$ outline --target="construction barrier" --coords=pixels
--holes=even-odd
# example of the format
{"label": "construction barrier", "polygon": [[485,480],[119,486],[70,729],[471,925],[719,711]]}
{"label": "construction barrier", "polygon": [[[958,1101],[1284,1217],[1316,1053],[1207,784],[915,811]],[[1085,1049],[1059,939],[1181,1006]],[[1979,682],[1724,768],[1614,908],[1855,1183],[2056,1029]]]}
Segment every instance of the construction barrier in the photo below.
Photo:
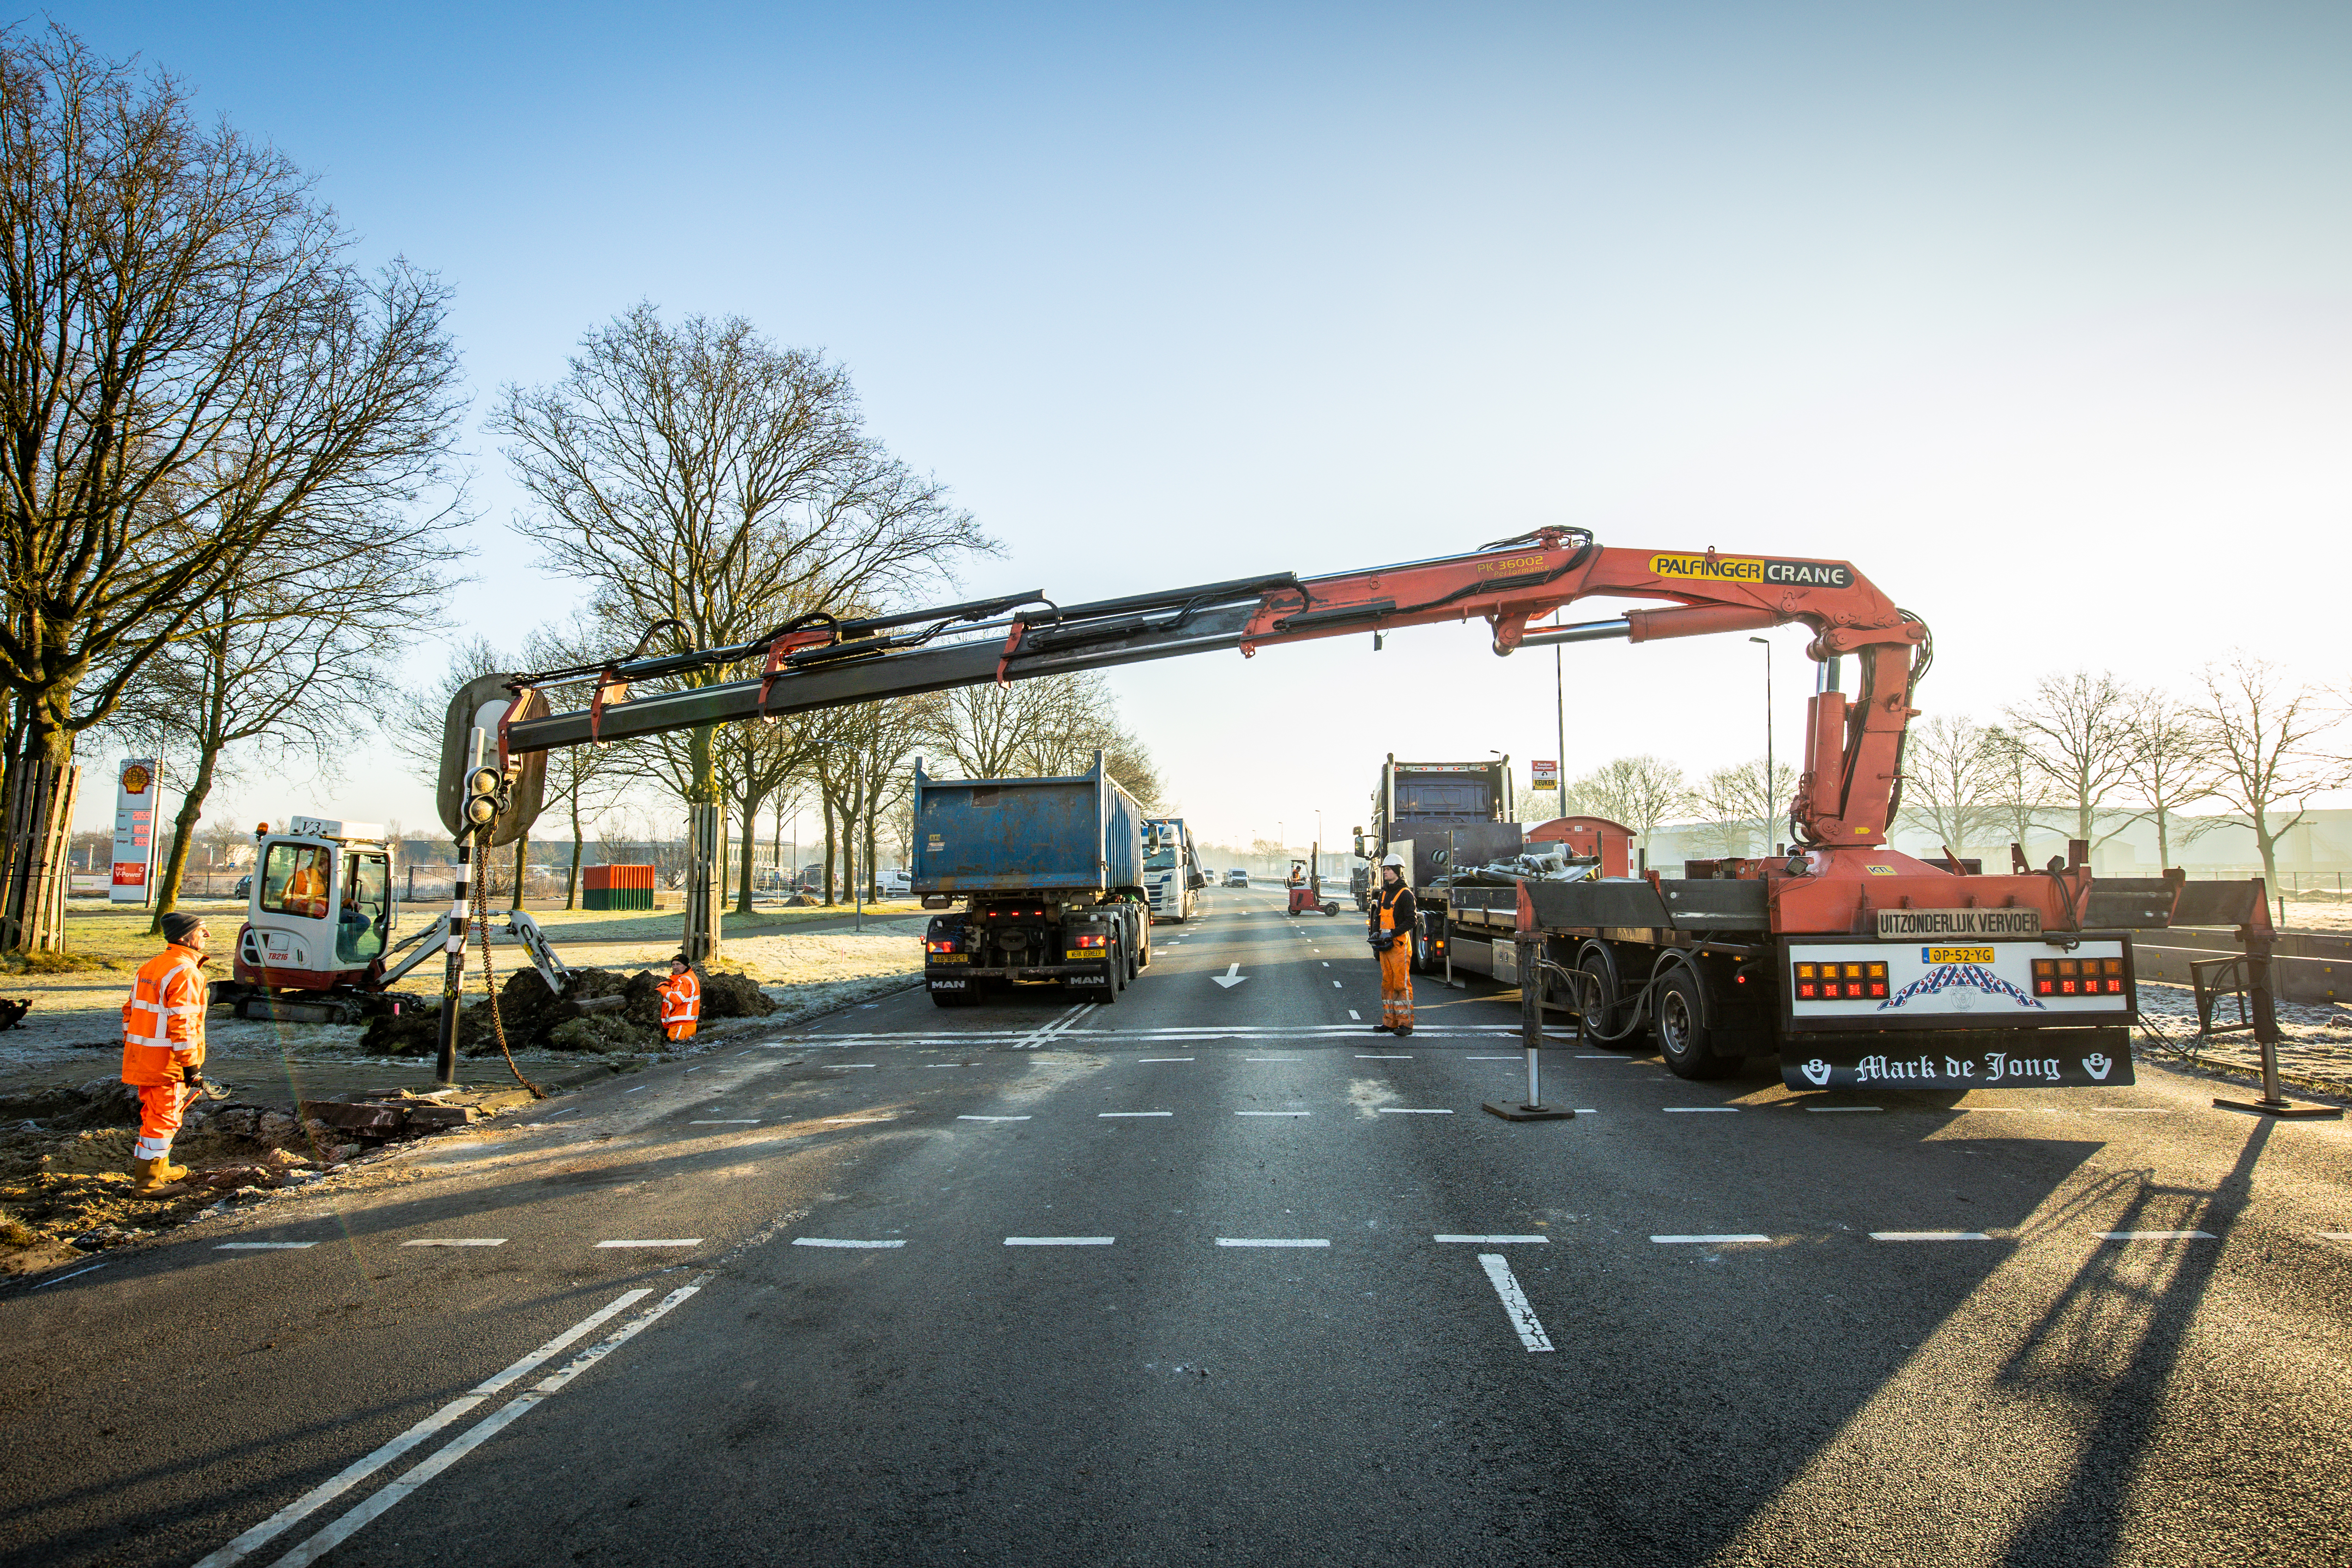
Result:
{"label": "construction barrier", "polygon": [[656,870],[653,865],[612,864],[584,866],[582,871],[585,909],[593,910],[652,910],[655,906]]}

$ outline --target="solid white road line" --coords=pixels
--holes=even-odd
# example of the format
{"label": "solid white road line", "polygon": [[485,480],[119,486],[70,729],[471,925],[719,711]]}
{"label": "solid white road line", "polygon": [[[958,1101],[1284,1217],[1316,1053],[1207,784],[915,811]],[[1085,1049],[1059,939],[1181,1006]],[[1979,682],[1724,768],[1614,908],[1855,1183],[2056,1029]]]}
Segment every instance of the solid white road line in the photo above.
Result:
{"label": "solid white road line", "polygon": [[849,1239],[803,1237],[794,1239],[793,1245],[803,1247],[838,1249],[897,1249],[906,1246],[904,1239]]}
{"label": "solid white road line", "polygon": [[249,1242],[232,1242],[217,1244],[215,1249],[304,1249],[317,1245],[312,1241],[253,1241]]}
{"label": "solid white road line", "polygon": [[1306,1117],[1311,1115],[1311,1112],[1302,1111],[1240,1111],[1234,1113],[1237,1116],[1247,1117]]}
{"label": "solid white road line", "polygon": [[1244,1239],[1217,1237],[1214,1243],[1221,1248],[1296,1249],[1328,1249],[1330,1244],[1328,1239]]}
{"label": "solid white road line", "polygon": [[1169,1117],[1172,1117],[1172,1112],[1163,1111],[1147,1111],[1143,1112],[1097,1113],[1098,1118]]}
{"label": "solid white road line", "polygon": [[638,1289],[627,1292],[442,1408],[198,1562],[194,1568],[226,1568],[416,1446],[635,1303],[652,1294],[651,1290]]}
{"label": "solid white road line", "polygon": [[1482,1245],[1533,1244],[1549,1244],[1549,1237],[1543,1235],[1491,1235],[1441,1234],[1433,1236],[1432,1240],[1438,1243],[1454,1243]]}
{"label": "solid white road line", "polygon": [[1065,1246],[1112,1246],[1115,1240],[1114,1237],[1006,1237],[1003,1244],[1008,1247],[1021,1246],[1042,1247]]}
{"label": "solid white road line", "polygon": [[2094,1232],[2100,1239],[2123,1241],[2144,1240],[2194,1239],[2217,1239],[2213,1234],[2199,1229],[2183,1230],[2146,1230]]}
{"label": "solid white road line", "polygon": [[645,1085],[638,1085],[624,1091],[625,1093],[633,1093],[641,1092],[648,1086]]}
{"label": "solid white road line", "polygon": [[467,1431],[278,1562],[276,1568],[305,1568],[370,1522],[378,1518],[542,1401],[562,1391],[575,1377],[699,1290],[698,1283],[679,1287],[656,1304]]}
{"label": "solid white road line", "polygon": [[504,1244],[507,1239],[418,1239],[403,1241],[401,1245],[404,1247],[493,1247]]}
{"label": "solid white road line", "polygon": [[1167,1058],[1138,1059],[1139,1063],[1152,1063],[1193,1062],[1198,1059],[1192,1057],[1184,1058]]}
{"label": "solid white road line", "polygon": [[1002,1115],[960,1114],[956,1119],[983,1122],[1015,1122],[1032,1119],[1030,1114]]}
{"label": "solid white road line", "polygon": [[1979,1232],[1950,1231],[1873,1231],[1868,1233],[1873,1240],[1896,1242],[1974,1241],[1986,1241],[1991,1239],[1988,1234]]}
{"label": "solid white road line", "polygon": [[1722,1105],[1714,1106],[1665,1106],[1661,1109],[1667,1113],[1736,1113],[1739,1108],[1735,1106]]}
{"label": "solid white road line", "polygon": [[595,1244],[596,1249],[649,1249],[694,1247],[700,1244],[702,1239],[604,1239]]}
{"label": "solid white road line", "polygon": [[1502,1254],[1486,1252],[1477,1257],[1525,1349],[1530,1353],[1551,1352],[1554,1348]]}
{"label": "solid white road line", "polygon": [[1729,1233],[1726,1234],[1654,1235],[1648,1239],[1655,1244],[1686,1244],[1706,1245],[1769,1243],[1772,1239],[1768,1235],[1753,1233]]}
{"label": "solid white road line", "polygon": [[1378,1108],[1380,1113],[1415,1114],[1451,1114],[1454,1113],[1450,1109],[1441,1108],[1409,1108],[1382,1106]]}
{"label": "solid white road line", "polygon": [[35,1291],[41,1289],[93,1272],[109,1266],[105,1261],[88,1266],[67,1274],[45,1281],[30,1288]]}

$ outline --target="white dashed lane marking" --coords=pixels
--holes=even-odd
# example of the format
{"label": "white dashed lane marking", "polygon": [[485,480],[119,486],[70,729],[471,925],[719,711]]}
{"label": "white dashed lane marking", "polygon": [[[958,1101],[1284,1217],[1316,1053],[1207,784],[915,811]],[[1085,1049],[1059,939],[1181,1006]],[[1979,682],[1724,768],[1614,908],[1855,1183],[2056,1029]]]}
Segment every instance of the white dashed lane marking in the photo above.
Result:
{"label": "white dashed lane marking", "polygon": [[1549,1237],[1543,1235],[1507,1235],[1438,1234],[1431,1239],[1436,1243],[1482,1245],[1486,1246],[1520,1244],[1549,1244]]}
{"label": "white dashed lane marking", "polygon": [[1139,1063],[1158,1063],[1192,1062],[1196,1061],[1197,1058],[1180,1058],[1139,1059]]}
{"label": "white dashed lane marking", "polygon": [[1330,1244],[1328,1239],[1246,1239],[1220,1237],[1215,1239],[1215,1244],[1221,1248],[1299,1249],[1328,1249]]}
{"label": "white dashed lane marking", "polygon": [[2191,1239],[2215,1239],[2215,1235],[2200,1229],[2184,1230],[2153,1230],[2102,1231],[2093,1233],[2103,1240],[2122,1241]]}
{"label": "white dashed lane marking", "polygon": [[1483,1252],[1478,1259],[1525,1349],[1531,1353],[1551,1352],[1554,1348],[1502,1254]]}
{"label": "white dashed lane marking", "polygon": [[1718,1105],[1717,1106],[1665,1106],[1661,1109],[1667,1113],[1736,1113],[1739,1108],[1735,1106]]}
{"label": "white dashed lane marking", "polygon": [[903,1248],[906,1244],[903,1239],[853,1239],[803,1237],[794,1239],[793,1245],[801,1247],[860,1249],[881,1249]]}
{"label": "white dashed lane marking", "polygon": [[1386,1054],[1357,1053],[1356,1060],[1414,1060],[1411,1054]]}
{"label": "white dashed lane marking", "polygon": [[1038,1247],[1072,1246],[1112,1246],[1115,1240],[1113,1237],[1006,1237],[1003,1244],[1008,1247],[1023,1246]]}
{"label": "white dashed lane marking", "polygon": [[493,1247],[503,1245],[507,1239],[420,1239],[406,1240],[400,1244],[404,1247]]}
{"label": "white dashed lane marking", "polygon": [[758,1125],[758,1119],[696,1119],[689,1121],[688,1125]]}
{"label": "white dashed lane marking", "polygon": [[1706,1245],[1753,1244],[1769,1244],[1772,1239],[1768,1235],[1754,1233],[1727,1233],[1724,1234],[1673,1234],[1653,1235],[1648,1239],[1654,1243],[1675,1245],[1680,1244]]}
{"label": "white dashed lane marking", "polygon": [[1161,1111],[1144,1111],[1138,1112],[1097,1113],[1098,1118],[1104,1118],[1172,1117],[1172,1112]]}
{"label": "white dashed lane marking", "polygon": [[1237,1116],[1245,1117],[1306,1117],[1312,1114],[1309,1111],[1240,1111],[1234,1113]]}
{"label": "white dashed lane marking", "polygon": [[1378,1108],[1381,1114],[1454,1114],[1453,1110],[1444,1108],[1410,1108],[1383,1106]]}
{"label": "white dashed lane marking", "polygon": [[1029,1114],[1002,1115],[960,1114],[957,1119],[982,1122],[1021,1122],[1032,1119]]}
{"label": "white dashed lane marking", "polygon": [[701,1245],[701,1239],[606,1239],[598,1241],[594,1246],[599,1249],[658,1249],[688,1248]]}
{"label": "white dashed lane marking", "polygon": [[1803,1108],[1810,1113],[1831,1113],[1880,1112],[1885,1108],[1874,1105],[1861,1105],[1830,1106],[1808,1105]]}
{"label": "white dashed lane marking", "polygon": [[215,1249],[244,1250],[283,1249],[300,1249],[311,1248],[318,1243],[312,1241],[252,1241],[248,1242],[228,1242],[216,1245]]}
{"label": "white dashed lane marking", "polygon": [[1987,1233],[1954,1231],[1874,1231],[1869,1233],[1872,1239],[1893,1242],[1986,1241],[1991,1239]]}

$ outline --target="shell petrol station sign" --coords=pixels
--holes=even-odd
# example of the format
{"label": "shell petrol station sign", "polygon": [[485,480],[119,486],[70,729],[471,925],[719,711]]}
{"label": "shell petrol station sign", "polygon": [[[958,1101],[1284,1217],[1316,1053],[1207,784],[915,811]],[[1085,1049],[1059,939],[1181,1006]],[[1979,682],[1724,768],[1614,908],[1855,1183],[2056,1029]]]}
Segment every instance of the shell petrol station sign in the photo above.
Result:
{"label": "shell petrol station sign", "polygon": [[152,875],[155,840],[155,804],[159,797],[157,759],[126,759],[121,764],[112,851],[112,873],[109,901],[119,904],[146,904],[152,896]]}

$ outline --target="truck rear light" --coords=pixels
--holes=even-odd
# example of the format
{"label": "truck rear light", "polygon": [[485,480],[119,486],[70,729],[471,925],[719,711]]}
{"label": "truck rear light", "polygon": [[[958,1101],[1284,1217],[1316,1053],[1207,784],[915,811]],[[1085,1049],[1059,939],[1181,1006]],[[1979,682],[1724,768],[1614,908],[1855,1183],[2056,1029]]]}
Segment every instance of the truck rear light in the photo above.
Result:
{"label": "truck rear light", "polygon": [[1108,936],[1103,934],[1079,935],[1074,939],[1076,946],[1080,948],[1099,948],[1108,947]]}
{"label": "truck rear light", "polygon": [[959,944],[951,939],[934,939],[926,941],[927,951],[933,953],[953,953],[959,951]]}
{"label": "truck rear light", "polygon": [[2044,958],[2032,960],[2033,990],[2036,996],[2065,996],[2124,995],[2126,988],[2126,966],[2123,957]]}
{"label": "truck rear light", "polygon": [[1888,966],[1883,961],[1799,963],[1794,966],[1795,994],[1798,999],[1811,1000],[1885,998],[1888,994]]}

